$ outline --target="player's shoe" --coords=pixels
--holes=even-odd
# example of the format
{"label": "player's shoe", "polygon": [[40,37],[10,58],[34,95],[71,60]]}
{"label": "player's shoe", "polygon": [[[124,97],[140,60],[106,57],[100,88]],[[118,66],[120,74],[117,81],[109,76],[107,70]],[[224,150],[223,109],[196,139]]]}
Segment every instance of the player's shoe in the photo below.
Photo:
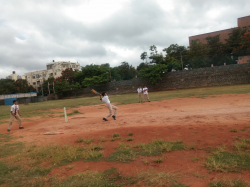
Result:
{"label": "player's shoe", "polygon": [[114,120],[116,120],[115,116],[114,115],[112,116]]}
{"label": "player's shoe", "polygon": [[24,127],[19,127],[19,129],[24,129]]}
{"label": "player's shoe", "polygon": [[10,129],[7,129],[7,132],[10,132]]}
{"label": "player's shoe", "polygon": [[103,118],[104,121],[109,121],[105,118]]}

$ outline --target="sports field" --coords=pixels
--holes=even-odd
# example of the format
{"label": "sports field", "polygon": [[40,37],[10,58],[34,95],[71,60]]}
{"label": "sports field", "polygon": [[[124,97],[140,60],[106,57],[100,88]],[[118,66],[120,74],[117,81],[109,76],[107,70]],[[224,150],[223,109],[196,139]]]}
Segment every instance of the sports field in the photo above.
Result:
{"label": "sports field", "polygon": [[[106,122],[101,119],[109,112],[104,104],[96,97],[51,101],[26,105],[20,105],[24,129],[19,131],[17,121],[12,126],[11,133],[7,133],[9,110],[10,106],[0,106],[0,186],[104,186],[166,186],[177,187],[192,186],[196,187],[215,186],[249,186],[250,180],[250,85],[239,85],[235,86],[216,87],[149,93],[151,102],[138,103],[137,94],[110,95],[110,101],[118,107],[117,121],[111,118]],[[67,107],[68,123],[64,122],[63,107]],[[43,135],[47,132],[62,132],[65,134],[55,135]]]}

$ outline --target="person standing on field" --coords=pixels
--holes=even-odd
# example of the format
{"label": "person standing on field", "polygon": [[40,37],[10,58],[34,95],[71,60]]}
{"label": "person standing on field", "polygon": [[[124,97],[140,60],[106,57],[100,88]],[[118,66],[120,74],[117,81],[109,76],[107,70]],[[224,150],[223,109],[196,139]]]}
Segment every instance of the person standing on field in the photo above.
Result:
{"label": "person standing on field", "polygon": [[137,88],[138,95],[139,103],[142,102],[142,89],[140,85],[138,89]]}
{"label": "person standing on field", "polygon": [[[100,100],[106,103],[106,105],[109,110],[109,114],[102,119],[105,121],[109,121],[106,119],[112,115],[112,109],[116,110],[115,111],[113,116],[112,116],[115,121],[116,119],[116,117],[118,108],[115,106],[110,104],[110,101],[108,95],[107,96],[106,92],[102,92],[104,93],[100,94]],[[103,97],[103,98],[101,97],[102,95]]]}
{"label": "person standing on field", "polygon": [[145,101],[145,97],[147,97],[148,101],[149,102],[150,102],[148,94],[148,89],[145,85],[143,89],[144,99],[144,103]]}
{"label": "person standing on field", "polygon": [[19,129],[24,129],[24,127],[22,127],[21,122],[20,115],[21,117],[20,111],[19,113],[19,108],[17,100],[15,100],[14,99],[13,104],[11,107],[10,116],[10,120],[9,125],[7,131],[9,132],[12,126],[13,120],[16,119],[18,121],[19,125]]}

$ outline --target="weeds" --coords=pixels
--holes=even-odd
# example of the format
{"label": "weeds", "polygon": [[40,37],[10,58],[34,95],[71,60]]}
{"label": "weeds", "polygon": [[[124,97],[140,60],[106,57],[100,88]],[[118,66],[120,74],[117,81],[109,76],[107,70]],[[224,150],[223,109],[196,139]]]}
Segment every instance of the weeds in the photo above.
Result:
{"label": "weeds", "polygon": [[227,180],[223,179],[221,180],[214,180],[208,183],[208,186],[211,187],[247,187],[248,185],[248,183],[240,179],[231,180]]}
{"label": "weeds", "polygon": [[195,162],[196,162],[200,159],[198,157],[194,157],[191,159]]}
{"label": "weeds", "polygon": [[156,156],[161,154],[164,153],[176,150],[181,150],[185,148],[185,147],[186,146],[176,142],[171,142],[163,141],[161,138],[160,140],[156,140],[149,143],[143,143],[139,145],[138,144],[136,149],[140,152],[139,153],[140,155],[145,156],[152,156],[150,155]]}
{"label": "weeds", "polygon": [[120,134],[119,133],[115,133],[111,136],[114,138],[120,137]]}
{"label": "weeds", "polygon": [[162,163],[164,160],[164,158],[162,157],[160,158],[156,158],[152,160],[157,163]]}
{"label": "weeds", "polygon": [[78,142],[83,142],[85,140],[83,139],[78,138],[77,141]]}
{"label": "weeds", "polygon": [[89,144],[94,141],[94,138],[90,138],[92,139],[84,139],[83,141],[85,144]]}
{"label": "weeds", "polygon": [[104,137],[100,137],[100,141],[103,142],[107,141],[106,140],[106,138]]}
{"label": "weeds", "polygon": [[239,129],[242,131],[246,131],[246,129]]}
{"label": "weeds", "polygon": [[248,149],[249,147],[249,145],[250,139],[240,138],[237,139],[240,141],[236,141],[233,146],[236,150],[240,151],[244,151]]}
{"label": "weeds", "polygon": [[133,141],[133,138],[131,137],[125,139],[128,141]]}
{"label": "weeds", "polygon": [[115,162],[115,161],[125,163],[130,162],[135,160],[137,156],[137,151],[136,153],[133,149],[129,148],[126,148],[119,150],[112,153],[112,154],[105,158],[106,161]]}
{"label": "weeds", "polygon": [[209,171],[226,172],[236,172],[242,170],[250,170],[250,154],[245,153],[227,152],[219,152],[221,153],[212,154],[214,155],[208,157],[206,163],[205,161],[204,165]]}
{"label": "weeds", "polygon": [[204,178],[205,176],[206,175],[202,175],[197,172],[194,174],[193,175],[194,177],[199,178]]}
{"label": "weeds", "polygon": [[145,165],[149,164],[149,161],[145,160],[143,160],[143,162]]}
{"label": "weeds", "polygon": [[133,133],[131,132],[128,133],[129,136],[133,136]]}
{"label": "weeds", "polygon": [[237,132],[237,129],[231,129],[230,132]]}

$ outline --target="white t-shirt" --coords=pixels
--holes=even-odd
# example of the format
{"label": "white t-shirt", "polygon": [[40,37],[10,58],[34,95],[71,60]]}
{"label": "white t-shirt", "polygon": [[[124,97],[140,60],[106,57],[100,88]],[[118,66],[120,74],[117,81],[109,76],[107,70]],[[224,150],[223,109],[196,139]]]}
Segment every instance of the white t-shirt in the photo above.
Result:
{"label": "white t-shirt", "polygon": [[142,88],[139,88],[137,89],[138,93],[142,93]]}
{"label": "white t-shirt", "polygon": [[110,102],[109,98],[107,97],[109,96],[104,96],[102,99],[102,101],[106,103],[107,104],[111,103]]}
{"label": "white t-shirt", "polygon": [[13,114],[17,114],[19,109],[19,106],[14,104],[14,105],[11,106],[11,111]]}
{"label": "white t-shirt", "polygon": [[148,88],[146,86],[144,89],[143,87],[143,92],[144,94],[148,94]]}

